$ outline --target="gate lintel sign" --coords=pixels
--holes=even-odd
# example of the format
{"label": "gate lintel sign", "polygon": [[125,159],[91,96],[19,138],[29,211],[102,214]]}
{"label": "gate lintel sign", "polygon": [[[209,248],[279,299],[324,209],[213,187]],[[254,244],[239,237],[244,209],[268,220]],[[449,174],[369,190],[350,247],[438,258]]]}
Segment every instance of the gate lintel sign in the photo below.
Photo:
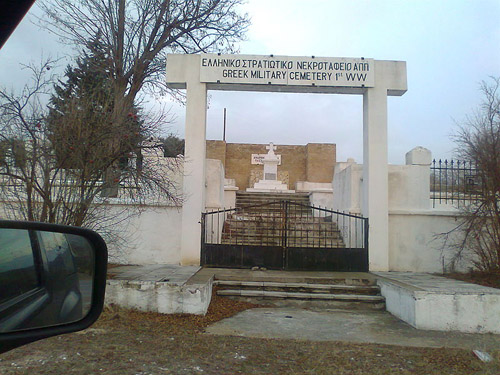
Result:
{"label": "gate lintel sign", "polygon": [[362,58],[301,57],[248,55],[202,54],[200,61],[200,81],[206,83],[260,84],[311,86],[338,87],[374,87],[374,60]]}

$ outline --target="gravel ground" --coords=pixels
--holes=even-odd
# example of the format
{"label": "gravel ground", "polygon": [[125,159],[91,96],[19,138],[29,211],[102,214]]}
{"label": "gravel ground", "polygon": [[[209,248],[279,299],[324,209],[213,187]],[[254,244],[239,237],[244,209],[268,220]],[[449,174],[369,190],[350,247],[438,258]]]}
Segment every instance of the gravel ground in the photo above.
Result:
{"label": "gravel ground", "polygon": [[367,344],[351,344],[339,342],[313,342],[292,340],[258,339],[224,336],[213,336],[204,333],[204,328],[214,322],[256,305],[215,297],[206,317],[183,315],[164,315],[111,308],[106,310],[96,324],[84,331],[43,340],[0,355],[0,374],[109,374],[113,375],[186,374],[500,374],[500,351],[492,353],[494,361],[487,364],[480,361],[469,350],[413,348],[395,346]]}

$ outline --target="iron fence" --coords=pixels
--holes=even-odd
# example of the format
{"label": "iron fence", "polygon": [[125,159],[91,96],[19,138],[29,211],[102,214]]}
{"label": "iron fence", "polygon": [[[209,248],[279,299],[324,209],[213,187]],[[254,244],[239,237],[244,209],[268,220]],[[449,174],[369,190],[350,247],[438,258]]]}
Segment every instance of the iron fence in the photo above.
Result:
{"label": "iron fence", "polygon": [[482,192],[482,184],[476,163],[470,161],[456,160],[434,160],[431,167],[431,199],[435,208],[437,204],[452,204],[458,207],[467,205],[480,199]]}

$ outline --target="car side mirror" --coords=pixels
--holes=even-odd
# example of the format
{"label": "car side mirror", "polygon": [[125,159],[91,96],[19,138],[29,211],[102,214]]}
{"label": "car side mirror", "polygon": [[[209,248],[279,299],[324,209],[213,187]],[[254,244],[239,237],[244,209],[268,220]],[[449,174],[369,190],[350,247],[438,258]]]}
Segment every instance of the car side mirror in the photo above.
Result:
{"label": "car side mirror", "polygon": [[103,308],[105,291],[107,262],[107,248],[103,239],[95,232],[87,229],[46,223],[7,221],[0,220],[0,353],[34,341],[56,335],[73,332],[87,328],[97,320]]}

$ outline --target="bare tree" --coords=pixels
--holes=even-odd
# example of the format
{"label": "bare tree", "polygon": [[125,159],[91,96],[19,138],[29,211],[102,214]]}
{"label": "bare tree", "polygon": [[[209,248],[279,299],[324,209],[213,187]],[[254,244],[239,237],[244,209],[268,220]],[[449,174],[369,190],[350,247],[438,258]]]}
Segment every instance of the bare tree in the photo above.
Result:
{"label": "bare tree", "polygon": [[59,36],[64,42],[84,48],[90,40],[98,35],[109,57],[107,70],[111,74],[113,82],[114,102],[113,122],[124,121],[143,85],[155,90],[163,88],[167,52],[193,53],[215,51],[231,51],[235,49],[234,43],[242,39],[249,22],[247,16],[238,14],[238,8],[244,0],[77,0],[46,0],[40,4],[45,14],[40,23]]}
{"label": "bare tree", "polygon": [[463,124],[459,125],[456,133],[453,138],[458,146],[456,152],[460,158],[476,163],[478,181],[480,181],[478,199],[463,208],[460,224],[456,229],[462,234],[461,239],[455,244],[457,251],[457,259],[463,257],[467,250],[472,252],[472,263],[481,271],[500,271],[500,78],[491,77],[491,82],[482,82],[480,88],[484,98],[480,108],[467,118]]}
{"label": "bare tree", "polygon": [[[164,82],[167,52],[195,53],[205,51],[233,51],[235,42],[241,40],[249,22],[247,16],[238,13],[242,0],[45,0],[40,5],[46,16],[39,19],[41,25],[58,35],[62,41],[77,47],[81,50],[87,48],[89,40],[99,39],[108,58],[107,63],[102,69],[110,75],[112,86],[110,91],[114,94],[111,123],[119,128],[126,120],[144,86],[154,92],[164,93],[166,89]],[[105,183],[111,193],[116,189],[114,182],[117,178],[110,167],[106,174]],[[118,148],[118,145],[112,144],[108,147]]]}
{"label": "bare tree", "polygon": [[[32,81],[18,94],[0,88],[0,206],[0,215],[8,218],[82,226],[97,230],[109,237],[120,238],[120,233],[115,231],[118,223],[141,211],[145,204],[153,205],[178,203],[180,199],[172,176],[177,172],[177,159],[158,157],[140,157],[143,150],[137,150],[140,143],[139,135],[146,138],[156,133],[157,127],[165,123],[164,112],[156,117],[146,116],[139,132],[125,120],[119,126],[111,123],[112,102],[89,96],[83,96],[67,102],[64,116],[57,123],[57,133],[51,132],[48,126],[48,99],[54,80],[47,70],[54,63],[47,61],[36,67],[32,65],[28,67],[32,73]],[[111,168],[120,168],[115,172],[116,184],[120,186],[120,195],[117,199],[117,203],[128,203],[111,213],[109,209],[109,199],[101,197],[106,171]],[[136,114],[129,114],[128,121],[135,121]],[[155,149],[156,145],[149,142],[146,147]],[[100,126],[88,126],[93,122]],[[95,110],[97,101],[99,110]],[[110,143],[116,147],[108,147]]]}

